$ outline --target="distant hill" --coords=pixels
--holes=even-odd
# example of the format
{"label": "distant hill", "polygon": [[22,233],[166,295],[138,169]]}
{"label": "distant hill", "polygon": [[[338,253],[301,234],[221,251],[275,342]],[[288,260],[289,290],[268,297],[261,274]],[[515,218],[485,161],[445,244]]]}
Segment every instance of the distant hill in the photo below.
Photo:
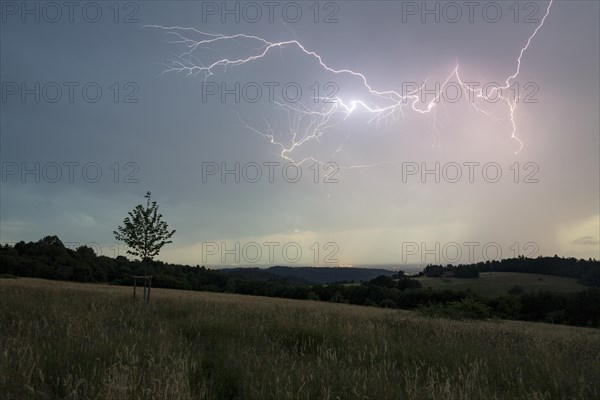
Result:
{"label": "distant hill", "polygon": [[254,268],[239,268],[221,269],[220,271],[236,275],[255,280],[286,280],[288,283],[298,285],[305,285],[328,284],[344,282],[365,282],[382,275],[391,276],[396,273],[390,270],[375,268],[322,267],[295,267],[275,266],[266,269]]}
{"label": "distant hill", "polygon": [[[236,268],[227,268],[217,269],[219,272],[233,275],[247,279],[253,280],[266,281],[272,280],[274,281],[283,279],[278,275],[274,274],[265,268],[249,267],[238,267]],[[303,284],[307,282],[296,283],[299,284]]]}

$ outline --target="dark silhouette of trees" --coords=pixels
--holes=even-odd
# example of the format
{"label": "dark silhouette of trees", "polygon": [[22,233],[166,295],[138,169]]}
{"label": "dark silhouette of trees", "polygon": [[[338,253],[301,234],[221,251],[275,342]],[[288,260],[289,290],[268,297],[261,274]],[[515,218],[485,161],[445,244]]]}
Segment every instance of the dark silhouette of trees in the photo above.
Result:
{"label": "dark silhouette of trees", "polygon": [[372,285],[390,288],[392,288],[396,286],[396,282],[392,277],[381,275],[369,281],[369,284]]}
{"label": "dark silhouette of trees", "polygon": [[[600,327],[600,287],[593,287],[583,291],[570,293],[540,292],[523,292],[514,287],[508,295],[492,299],[479,297],[464,291],[422,289],[418,281],[405,276],[396,281],[388,277],[379,277],[365,283],[353,285],[329,284],[321,285],[292,284],[281,278],[263,280],[198,266],[178,265],[154,261],[147,271],[153,275],[153,286],[174,289],[212,291],[297,299],[307,299],[361,305],[408,309],[423,309],[433,315],[466,318],[481,318],[485,316],[575,325]],[[47,236],[36,242],[18,242],[14,246],[6,245],[0,246],[0,276],[19,276],[85,282],[99,282],[120,285],[132,285],[132,275],[141,275],[144,270],[144,262],[140,260],[129,260],[121,255],[115,258],[97,255],[90,247],[82,246],[75,250],[67,249],[57,236]],[[545,267],[540,264],[543,259],[529,259],[522,258],[506,263],[495,262],[493,268],[512,268],[519,264],[526,272],[555,271],[575,277],[594,276],[600,269],[600,263],[593,260],[550,259],[551,265]],[[572,266],[578,273],[565,271],[566,265]]]}
{"label": "dark silhouette of trees", "polygon": [[449,265],[445,266],[439,265],[427,265],[421,274],[430,277],[442,277],[445,273],[452,272],[456,278],[470,278],[479,277],[480,273],[496,271],[497,272],[509,272],[532,273],[549,275],[572,278],[578,279],[580,283],[589,286],[600,286],[600,262],[593,259],[585,260],[572,258],[548,257],[528,258],[521,256],[517,258],[489,261],[466,265],[461,264],[457,266]]}
{"label": "dark silhouette of trees", "polygon": [[411,289],[417,289],[422,288],[422,284],[418,280],[409,278],[408,277],[404,277],[400,279],[399,278],[397,285],[398,289],[402,290]]}

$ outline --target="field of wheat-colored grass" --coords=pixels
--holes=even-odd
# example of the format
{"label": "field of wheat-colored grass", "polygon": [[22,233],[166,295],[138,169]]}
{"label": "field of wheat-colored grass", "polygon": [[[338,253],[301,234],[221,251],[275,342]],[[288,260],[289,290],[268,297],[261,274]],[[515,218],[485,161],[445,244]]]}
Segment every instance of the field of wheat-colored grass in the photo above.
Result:
{"label": "field of wheat-colored grass", "polygon": [[150,305],[131,304],[132,288],[124,287],[58,282],[22,278],[0,280],[0,399],[377,399],[600,399],[600,330],[512,321],[458,321],[426,318],[411,312],[337,304],[211,293],[153,289]]}

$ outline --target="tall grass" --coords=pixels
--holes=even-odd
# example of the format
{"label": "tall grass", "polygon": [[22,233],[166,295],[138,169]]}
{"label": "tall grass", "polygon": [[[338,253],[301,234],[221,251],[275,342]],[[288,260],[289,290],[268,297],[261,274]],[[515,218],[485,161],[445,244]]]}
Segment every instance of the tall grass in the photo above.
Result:
{"label": "tall grass", "polygon": [[600,330],[508,321],[457,321],[426,318],[410,312],[335,304],[209,293],[154,289],[149,306],[131,304],[131,288],[18,279],[0,281],[0,398],[15,399],[401,399],[600,399]]}

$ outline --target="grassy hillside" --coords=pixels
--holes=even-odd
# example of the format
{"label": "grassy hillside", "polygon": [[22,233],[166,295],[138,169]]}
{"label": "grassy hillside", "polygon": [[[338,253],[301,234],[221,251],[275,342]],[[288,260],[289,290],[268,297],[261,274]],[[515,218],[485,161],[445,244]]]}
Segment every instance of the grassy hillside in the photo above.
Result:
{"label": "grassy hillside", "polygon": [[578,283],[576,279],[560,277],[548,275],[511,272],[482,272],[479,278],[451,278],[423,277],[417,278],[425,288],[430,287],[435,289],[465,290],[470,288],[474,292],[480,295],[488,297],[496,297],[507,294],[507,290],[516,285],[520,286],[526,291],[545,290],[559,292],[570,292],[587,289],[584,285]]}
{"label": "grassy hillside", "polygon": [[600,330],[508,321],[471,322],[429,319],[410,312],[327,303],[160,289],[153,289],[151,305],[145,306],[131,304],[131,288],[19,278],[0,281],[0,399],[66,398],[115,399],[502,399],[600,399]]}

